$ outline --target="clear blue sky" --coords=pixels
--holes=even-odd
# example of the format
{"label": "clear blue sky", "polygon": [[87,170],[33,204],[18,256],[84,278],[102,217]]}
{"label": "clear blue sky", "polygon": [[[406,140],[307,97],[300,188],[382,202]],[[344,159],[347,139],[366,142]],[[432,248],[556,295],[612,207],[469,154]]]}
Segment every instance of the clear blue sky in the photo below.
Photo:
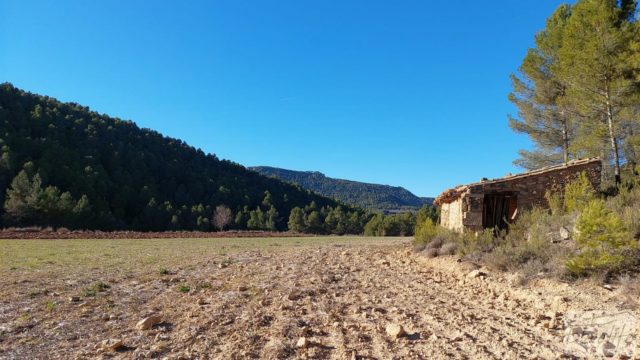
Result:
{"label": "clear blue sky", "polygon": [[256,0],[200,1],[64,1],[0,0],[0,82],[8,81],[25,90],[83,104],[95,110],[135,122],[246,166],[267,165],[299,170],[319,170],[332,177],[403,186],[421,196],[433,196],[451,186],[520,171],[511,164],[519,148],[530,146],[527,139],[509,130],[506,115],[515,111],[506,98],[510,89],[509,74],[516,70],[534,36],[561,1],[385,1],[307,0],[260,1]]}

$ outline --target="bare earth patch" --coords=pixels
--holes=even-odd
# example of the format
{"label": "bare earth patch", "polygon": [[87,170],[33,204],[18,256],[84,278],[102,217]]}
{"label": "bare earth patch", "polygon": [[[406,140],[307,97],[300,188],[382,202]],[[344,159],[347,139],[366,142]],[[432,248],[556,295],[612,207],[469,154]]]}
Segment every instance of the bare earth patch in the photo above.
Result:
{"label": "bare earth patch", "polygon": [[614,312],[626,306],[620,293],[583,284],[571,285],[544,280],[521,287],[515,276],[492,274],[468,264],[457,263],[453,257],[429,259],[410,250],[409,239],[349,237],[273,238],[239,239],[53,240],[0,240],[0,359],[53,358],[57,359],[124,358],[212,359],[245,359],[322,358],[335,359],[556,358],[564,352],[564,313],[595,309]]}

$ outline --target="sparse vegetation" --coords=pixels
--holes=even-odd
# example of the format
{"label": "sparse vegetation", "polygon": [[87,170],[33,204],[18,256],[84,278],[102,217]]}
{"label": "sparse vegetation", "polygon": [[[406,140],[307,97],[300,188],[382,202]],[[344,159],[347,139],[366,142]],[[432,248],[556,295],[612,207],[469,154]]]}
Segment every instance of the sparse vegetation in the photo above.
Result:
{"label": "sparse vegetation", "polygon": [[53,311],[56,307],[58,305],[57,301],[53,300],[49,300],[51,301],[47,301],[47,302],[45,305],[46,310],[49,312]]}
{"label": "sparse vegetation", "polygon": [[81,296],[86,297],[95,297],[99,292],[103,292],[107,290],[109,287],[109,285],[101,281],[96,282],[90,286],[83,289],[81,293]]}
{"label": "sparse vegetation", "polygon": [[186,284],[182,284],[177,287],[177,289],[178,291],[184,293],[188,293],[191,289],[192,288],[188,285]]}

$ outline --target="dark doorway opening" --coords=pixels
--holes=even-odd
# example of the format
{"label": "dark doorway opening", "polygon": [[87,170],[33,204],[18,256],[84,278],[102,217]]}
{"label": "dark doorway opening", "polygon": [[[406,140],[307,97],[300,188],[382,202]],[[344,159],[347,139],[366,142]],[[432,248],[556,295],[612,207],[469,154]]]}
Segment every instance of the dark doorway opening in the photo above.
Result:
{"label": "dark doorway opening", "polygon": [[504,230],[508,228],[509,223],[513,221],[517,213],[517,195],[513,193],[498,193],[494,194],[487,194],[484,196],[483,213],[483,227],[486,229],[491,229]]}

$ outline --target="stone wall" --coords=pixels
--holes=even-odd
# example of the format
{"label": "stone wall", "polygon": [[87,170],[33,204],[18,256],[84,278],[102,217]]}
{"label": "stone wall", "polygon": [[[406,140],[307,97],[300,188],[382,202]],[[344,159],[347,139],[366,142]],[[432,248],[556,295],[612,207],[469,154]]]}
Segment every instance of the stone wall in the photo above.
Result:
{"label": "stone wall", "polygon": [[462,198],[457,200],[450,203],[446,203],[441,205],[440,214],[440,222],[443,227],[460,232],[462,232],[464,227],[463,223],[462,202]]}
{"label": "stone wall", "polygon": [[601,163],[597,160],[574,165],[557,167],[549,170],[513,176],[509,178],[484,182],[468,185],[459,199],[448,204],[442,204],[442,211],[447,218],[441,225],[453,230],[460,231],[464,229],[472,231],[483,231],[483,204],[485,194],[510,192],[517,195],[517,204],[518,214],[535,206],[548,207],[545,197],[547,190],[558,191],[562,190],[566,184],[576,179],[584,171],[596,189],[600,187],[601,175]]}

